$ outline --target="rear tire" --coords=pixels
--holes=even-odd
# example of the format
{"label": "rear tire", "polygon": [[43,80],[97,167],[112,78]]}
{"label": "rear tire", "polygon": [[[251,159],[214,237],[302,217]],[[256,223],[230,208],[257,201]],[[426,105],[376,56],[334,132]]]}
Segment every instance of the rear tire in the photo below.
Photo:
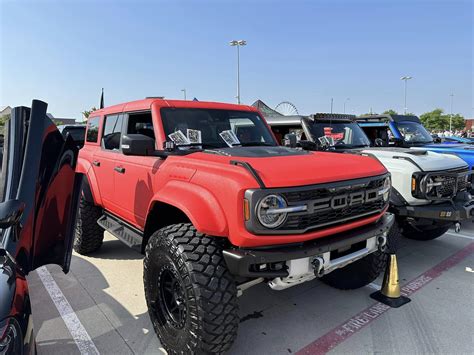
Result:
{"label": "rear tire", "polygon": [[99,249],[103,242],[104,234],[104,230],[97,224],[97,220],[102,216],[102,209],[87,201],[82,196],[81,198],[77,218],[75,232],[75,238],[73,246],[75,251],[81,255],[85,255],[93,252]]}
{"label": "rear tire", "polygon": [[435,239],[445,234],[449,229],[451,225],[441,227],[426,229],[419,227],[420,231],[411,226],[407,224],[405,225],[403,230],[403,234],[406,238],[416,240],[423,241],[427,241]]}
{"label": "rear tire", "polygon": [[237,290],[235,282],[228,270],[222,256],[222,251],[215,239],[199,233],[191,224],[177,224],[160,229],[151,236],[146,247],[144,263],[144,281],[145,295],[150,316],[154,329],[162,344],[169,354],[208,353],[222,353],[230,349],[236,337],[239,322],[237,300]]}

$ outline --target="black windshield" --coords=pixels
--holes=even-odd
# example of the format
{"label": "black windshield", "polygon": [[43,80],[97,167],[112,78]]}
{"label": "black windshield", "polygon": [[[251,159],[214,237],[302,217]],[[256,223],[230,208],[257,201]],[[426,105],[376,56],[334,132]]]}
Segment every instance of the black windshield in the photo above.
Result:
{"label": "black windshield", "polygon": [[[189,139],[193,144],[192,138],[200,137],[203,149],[221,148],[240,145],[245,146],[275,146],[277,145],[271,133],[261,117],[257,113],[252,112],[225,110],[182,108],[173,109],[169,108],[165,108],[161,110],[162,120],[167,140],[173,141],[178,145],[185,145],[186,139]],[[234,136],[234,143],[228,140]],[[174,134],[179,132],[181,132],[178,136]]]}
{"label": "black windshield", "polygon": [[333,141],[335,149],[345,149],[366,147],[370,146],[370,142],[361,128],[356,123],[350,122],[330,122],[306,119],[306,123],[312,136],[312,140],[319,144],[321,137],[329,137]]}

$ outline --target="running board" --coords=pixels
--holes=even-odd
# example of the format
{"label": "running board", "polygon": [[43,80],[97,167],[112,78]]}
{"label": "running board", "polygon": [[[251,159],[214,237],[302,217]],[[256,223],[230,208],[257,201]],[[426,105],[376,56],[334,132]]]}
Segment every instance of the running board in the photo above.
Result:
{"label": "running board", "polygon": [[142,242],[143,238],[141,233],[125,223],[120,221],[112,216],[107,214],[105,214],[97,220],[97,223],[108,232],[110,233],[129,247],[141,253]]}

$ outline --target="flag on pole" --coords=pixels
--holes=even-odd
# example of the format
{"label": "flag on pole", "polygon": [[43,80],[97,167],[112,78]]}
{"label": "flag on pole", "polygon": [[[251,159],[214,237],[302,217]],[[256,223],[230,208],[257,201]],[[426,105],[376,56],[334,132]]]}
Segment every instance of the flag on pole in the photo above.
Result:
{"label": "flag on pole", "polygon": [[103,109],[104,107],[104,90],[102,87],[102,90],[100,102],[100,109]]}

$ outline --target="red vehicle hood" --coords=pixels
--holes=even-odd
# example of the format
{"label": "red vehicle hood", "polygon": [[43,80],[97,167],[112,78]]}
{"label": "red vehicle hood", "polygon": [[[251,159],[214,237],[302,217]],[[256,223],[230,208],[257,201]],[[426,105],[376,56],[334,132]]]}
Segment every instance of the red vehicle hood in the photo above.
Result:
{"label": "red vehicle hood", "polygon": [[[239,148],[225,149],[225,155],[221,155],[203,152],[188,155],[187,158],[225,164],[230,167],[230,161],[235,160],[249,163],[257,172],[267,187],[271,188],[308,185],[347,180],[380,175],[388,172],[378,160],[372,158],[347,154],[320,152],[309,152],[292,150],[282,147],[253,147],[251,148]],[[235,169],[245,169],[240,166],[236,166]],[[278,148],[275,155],[275,148]],[[257,151],[257,154],[252,154]]]}

